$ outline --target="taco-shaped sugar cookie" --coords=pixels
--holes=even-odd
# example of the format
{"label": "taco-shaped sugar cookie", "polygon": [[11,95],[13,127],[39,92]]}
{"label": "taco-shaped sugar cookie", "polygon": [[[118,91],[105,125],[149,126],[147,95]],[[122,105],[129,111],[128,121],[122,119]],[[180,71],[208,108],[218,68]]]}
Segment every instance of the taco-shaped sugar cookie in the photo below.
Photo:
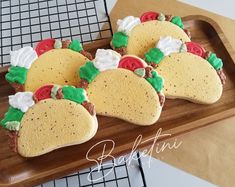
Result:
{"label": "taco-shaped sugar cookie", "polygon": [[180,40],[168,36],[161,38],[158,42],[155,48],[150,49],[144,56],[145,60],[148,64],[153,66],[165,80],[164,88],[163,91],[167,98],[180,98],[188,100],[197,103],[206,104],[210,104],[214,103],[219,100],[222,94],[223,88],[223,84],[225,84],[225,80],[226,78],[223,72],[223,63],[221,59],[216,56],[216,54],[210,52],[206,52],[205,49],[198,44],[194,42],[187,42],[185,43]]}
{"label": "taco-shaped sugar cookie", "polygon": [[9,137],[9,144],[12,149],[24,157],[33,157],[41,155],[62,147],[84,143],[92,138],[95,134],[98,127],[93,105],[87,100],[86,91],[82,88],[77,88],[70,86],[65,86],[61,87],[56,85],[47,85],[38,89],[35,93],[29,92],[18,92],[14,95],[9,96],[9,104],[10,106],[4,117],[0,122],[2,127],[7,130],[7,133]]}
{"label": "taco-shaped sugar cookie", "polygon": [[163,86],[163,79],[149,66],[141,59],[137,57],[128,55],[121,57],[117,52],[110,50],[98,49],[94,60],[88,62],[80,68],[79,73],[81,81],[80,86],[86,88],[90,101],[95,105],[97,114],[119,118],[138,125],[152,125],[159,119],[165,98],[161,91]]}
{"label": "taco-shaped sugar cookie", "polygon": [[145,12],[140,18],[132,16],[128,16],[122,19],[117,21],[118,29],[114,34],[111,43],[112,48],[118,52],[123,55],[127,54],[131,55],[135,55],[143,59],[144,54],[151,48],[155,47],[155,42],[159,40],[161,36],[168,35],[186,42],[190,41],[190,35],[189,31],[185,29],[182,21],[179,16],[175,16],[165,15],[161,13],[153,12]]}
{"label": "taco-shaped sugar cookie", "polygon": [[46,39],[38,43],[35,49],[31,47],[24,47],[16,51],[10,51],[11,65],[6,76],[6,80],[14,87],[16,91],[30,91],[34,92],[38,88],[46,84],[72,85],[76,85],[80,78],[76,76],[76,69],[83,65],[87,61],[93,57],[87,52],[83,50],[81,43],[77,40],[70,41],[68,40],[63,41],[52,39]]}

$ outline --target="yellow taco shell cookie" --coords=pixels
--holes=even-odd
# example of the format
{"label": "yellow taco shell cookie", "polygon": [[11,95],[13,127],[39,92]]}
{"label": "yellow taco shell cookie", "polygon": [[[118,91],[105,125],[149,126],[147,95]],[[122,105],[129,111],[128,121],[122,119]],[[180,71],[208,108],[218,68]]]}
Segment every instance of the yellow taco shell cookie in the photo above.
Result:
{"label": "yellow taco shell cookie", "polygon": [[108,116],[114,116],[121,119],[128,121],[135,124],[142,125],[150,125],[156,122],[160,116],[162,108],[160,105],[159,99],[157,94],[153,87],[143,78],[139,77],[132,72],[126,69],[118,68],[119,69],[108,70],[101,73],[88,85],[87,92],[90,101],[95,105],[97,114]]}
{"label": "yellow taco shell cookie", "polygon": [[22,156],[27,157],[31,157],[38,156],[59,148],[71,145],[80,144],[87,141],[92,137],[93,137],[97,130],[97,121],[95,116],[91,116],[89,112],[81,105],[71,101],[63,99],[59,100],[49,99],[40,101],[36,104],[25,113],[22,119],[20,128],[19,132],[18,143],[18,151]]}
{"label": "yellow taco shell cookie", "polygon": [[79,53],[71,50],[69,49],[53,49],[43,54],[37,58],[28,71],[27,78],[24,86],[24,90],[26,91],[30,91],[34,92],[36,89],[46,84],[71,85],[75,86],[79,80],[79,76],[77,76],[77,69],[88,61],[90,60],[86,58],[86,57]]}
{"label": "yellow taco shell cookie", "polygon": [[186,33],[180,28],[176,25],[170,22],[166,21],[161,21],[153,20],[136,25],[131,31],[129,35],[127,49],[127,54],[130,54],[138,56],[142,58],[143,58],[145,53],[150,49],[154,47],[155,47],[156,41],[157,41],[163,36],[171,36],[174,38],[182,40],[183,42],[187,42],[191,40],[190,39]]}
{"label": "yellow taco shell cookie", "polygon": [[156,68],[158,72],[165,80],[163,91],[167,98],[180,98],[188,100],[197,103],[206,104],[210,104],[214,103],[219,100],[222,94],[223,88],[221,81],[215,69],[204,59],[200,57],[190,53],[185,52],[183,53],[174,53],[170,55],[165,57],[159,64],[157,68]]}

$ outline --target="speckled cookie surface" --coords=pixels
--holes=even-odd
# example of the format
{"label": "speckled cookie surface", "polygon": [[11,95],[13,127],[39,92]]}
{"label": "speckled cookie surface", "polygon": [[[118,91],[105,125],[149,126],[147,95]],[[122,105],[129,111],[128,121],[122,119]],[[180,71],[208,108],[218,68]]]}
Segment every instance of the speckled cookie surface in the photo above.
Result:
{"label": "speckled cookie surface", "polygon": [[76,86],[79,80],[79,76],[77,76],[77,69],[81,66],[86,62],[89,61],[88,59],[79,53],[71,50],[69,49],[54,49],[45,53],[38,57],[32,65],[28,72],[27,78],[24,87],[26,92],[27,91],[34,91],[38,88],[46,84],[72,85]]}
{"label": "speckled cookie surface", "polygon": [[179,39],[185,42],[190,41],[190,39],[184,31],[176,25],[170,22],[165,21],[161,21],[153,20],[155,21],[150,21],[142,23],[136,26],[132,29],[128,39],[127,54],[130,54],[138,56],[142,58],[143,58],[145,53],[150,49],[154,47],[155,47],[156,42],[163,36],[171,36],[177,39]]}
{"label": "speckled cookie surface", "polygon": [[22,156],[29,157],[38,156],[58,148],[70,145],[83,143],[93,137],[97,130],[97,121],[95,116],[91,116],[87,110],[81,105],[74,102],[62,99],[61,100],[47,99],[41,101],[28,110],[22,118],[18,141],[18,151]]}
{"label": "speckled cookie surface", "polygon": [[135,124],[144,125],[150,125],[156,122],[160,115],[161,111],[161,107],[159,101],[158,95],[154,89],[144,78],[140,78],[132,72],[128,70],[119,68],[121,69],[109,70],[105,71],[99,74],[95,79],[95,80],[88,85],[87,93],[90,101],[95,105],[97,114],[108,116],[116,117],[130,122]]}
{"label": "speckled cookie surface", "polygon": [[157,68],[158,73],[165,79],[164,89],[163,91],[167,98],[180,98],[192,101],[192,102],[206,104],[211,104],[217,101],[221,97],[223,88],[219,77],[213,67],[205,60],[198,56],[186,52],[184,53],[175,53],[168,56],[163,59]]}

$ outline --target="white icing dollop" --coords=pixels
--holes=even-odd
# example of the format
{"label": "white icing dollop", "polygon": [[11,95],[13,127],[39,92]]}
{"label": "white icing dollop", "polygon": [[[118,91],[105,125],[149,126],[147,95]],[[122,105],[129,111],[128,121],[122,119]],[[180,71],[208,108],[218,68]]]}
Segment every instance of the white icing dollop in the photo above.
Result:
{"label": "white icing dollop", "polygon": [[125,17],[125,18],[121,20],[122,19],[118,19],[117,23],[118,27],[118,31],[121,32],[123,32],[127,34],[128,36],[130,32],[136,25],[137,25],[141,23],[140,18],[132,16],[129,16]]}
{"label": "white icing dollop", "polygon": [[108,49],[98,49],[96,53],[95,59],[93,61],[94,66],[101,71],[103,71],[111,69],[116,69],[118,67],[120,59],[121,59],[121,55],[118,53],[112,50]]}
{"label": "white icing dollop", "polygon": [[171,54],[171,53],[180,52],[181,52],[181,49],[184,44],[181,40],[170,37],[172,36],[167,36],[165,37],[161,37],[156,46],[156,48],[160,49],[164,54],[164,56],[167,56]]}
{"label": "white icing dollop", "polygon": [[10,95],[9,98],[9,104],[14,108],[16,108],[22,111],[22,112],[26,112],[29,108],[33,106],[35,103],[33,99],[33,93],[31,92],[19,92],[14,95]]}
{"label": "white icing dollop", "polygon": [[36,52],[32,47],[28,46],[15,51],[11,51],[10,53],[11,59],[11,65],[14,66],[24,67],[24,68],[28,69],[30,68],[32,64],[37,58],[38,57]]}

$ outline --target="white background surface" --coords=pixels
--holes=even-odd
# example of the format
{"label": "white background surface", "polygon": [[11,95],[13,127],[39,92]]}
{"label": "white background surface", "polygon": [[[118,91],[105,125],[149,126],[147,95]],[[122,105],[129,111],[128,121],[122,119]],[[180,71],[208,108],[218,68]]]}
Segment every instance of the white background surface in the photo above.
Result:
{"label": "white background surface", "polygon": [[233,19],[235,19],[235,1],[233,0],[180,0],[178,1],[183,2],[197,7],[200,8],[213,12],[226,17]]}

